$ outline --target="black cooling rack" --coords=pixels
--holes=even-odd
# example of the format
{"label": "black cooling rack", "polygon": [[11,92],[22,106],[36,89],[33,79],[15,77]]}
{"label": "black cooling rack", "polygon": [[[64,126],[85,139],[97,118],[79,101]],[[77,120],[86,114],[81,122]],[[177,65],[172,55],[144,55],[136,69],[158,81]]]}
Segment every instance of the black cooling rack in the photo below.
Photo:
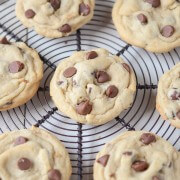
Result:
{"label": "black cooling rack", "polygon": [[[127,131],[142,130],[151,131],[161,136],[170,142],[180,151],[180,131],[169,125],[169,123],[162,120],[155,109],[155,102],[158,80],[163,73],[180,61],[180,48],[175,49],[169,53],[159,54],[148,53],[144,50],[134,47],[122,41],[119,37],[115,29],[111,20],[111,12],[114,0],[96,0],[96,5],[95,14],[92,21],[70,36],[58,39],[48,39],[38,35],[32,29],[26,29],[17,19],[14,12],[15,0],[4,0],[0,2],[0,35],[5,36],[12,41],[20,41],[25,42],[29,46],[36,49],[44,63],[44,77],[37,93],[33,99],[24,105],[20,107],[4,112],[0,112],[0,129],[1,133],[8,131],[30,127],[32,125],[48,130],[57,136],[64,144],[69,152],[73,168],[73,172],[72,179],[85,180],[92,179],[92,169],[95,156],[104,144],[122,132]],[[59,112],[52,102],[49,95],[49,83],[56,68],[59,61],[69,56],[75,51],[85,50],[98,47],[107,48],[111,53],[122,57],[125,61],[131,65],[135,72],[137,81],[137,90],[134,102],[131,108],[127,110],[114,120],[104,125],[98,126],[93,126],[83,125],[75,122]]]}

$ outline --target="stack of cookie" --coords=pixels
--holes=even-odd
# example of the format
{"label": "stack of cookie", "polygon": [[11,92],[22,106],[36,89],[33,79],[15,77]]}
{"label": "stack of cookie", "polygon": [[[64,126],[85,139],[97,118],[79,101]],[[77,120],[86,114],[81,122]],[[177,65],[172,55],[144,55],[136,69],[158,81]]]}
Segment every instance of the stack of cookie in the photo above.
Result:
{"label": "stack of cookie", "polygon": [[[130,107],[133,103],[136,90],[136,81],[135,74],[130,66],[119,57],[111,54],[106,50],[100,48],[92,50],[76,52],[70,57],[60,62],[55,72],[50,85],[50,94],[58,109],[77,122],[94,125],[99,125],[107,123],[116,117],[124,110]],[[102,151],[98,153],[94,166],[94,179],[97,180],[137,180],[178,180],[180,177],[180,153],[175,150],[169,143],[156,135],[146,132],[139,131],[135,132],[127,132],[106,145]],[[6,133],[0,136],[0,179],[5,180],[40,180],[70,180],[71,172],[70,160],[67,152],[63,146],[54,136],[43,130],[33,127],[32,129],[22,130],[14,132]],[[149,51],[156,52],[166,52],[176,47],[180,46],[180,5],[179,1],[173,0],[117,0],[114,6],[112,15],[114,23],[122,39],[131,44],[144,48]],[[43,75],[43,64],[36,51],[28,47],[23,42],[15,43],[8,42],[5,37],[0,40],[0,111],[11,109],[21,105],[25,103],[33,97],[37,90]],[[94,0],[17,0],[16,7],[16,15],[25,26],[34,28],[37,33],[44,36],[52,38],[57,38],[69,35],[88,22],[93,16],[95,3]],[[156,107],[164,119],[169,120],[173,126],[180,128],[180,62],[168,72],[164,74],[159,83]]]}

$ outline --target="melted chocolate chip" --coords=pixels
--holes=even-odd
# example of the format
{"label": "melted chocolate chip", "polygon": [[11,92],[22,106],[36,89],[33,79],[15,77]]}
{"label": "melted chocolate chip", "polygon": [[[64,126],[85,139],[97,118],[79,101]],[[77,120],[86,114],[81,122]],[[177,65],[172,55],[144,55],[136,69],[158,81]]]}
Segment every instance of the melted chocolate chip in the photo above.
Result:
{"label": "melted chocolate chip", "polygon": [[89,15],[90,11],[90,7],[87,5],[83,3],[82,2],[79,6],[79,14],[83,16],[85,16]]}
{"label": "melted chocolate chip", "polygon": [[23,70],[24,68],[24,64],[19,61],[13,61],[15,62],[11,62],[9,65],[9,72],[12,73],[17,73]]}
{"label": "melted chocolate chip", "polygon": [[28,139],[22,136],[19,136],[14,142],[14,144],[15,146],[23,144],[27,142],[28,140]]}
{"label": "melted chocolate chip", "polygon": [[156,8],[160,6],[161,4],[160,0],[146,0],[146,2],[152,5],[152,7]]}
{"label": "melted chocolate chip", "polygon": [[96,78],[98,83],[104,83],[108,81],[110,81],[110,77],[106,72],[102,71],[97,71],[95,75]]}
{"label": "melted chocolate chip", "polygon": [[142,14],[138,14],[137,16],[138,20],[142,23],[140,24],[147,24],[148,20],[146,16],[145,15],[141,13]]}
{"label": "melted chocolate chip", "polygon": [[163,27],[161,31],[162,36],[166,37],[166,38],[170,37],[174,34],[175,30],[175,28],[174,27],[170,25],[167,25]]}
{"label": "melted chocolate chip", "polygon": [[109,176],[111,177],[115,177],[115,174],[114,173]]}
{"label": "melted chocolate chip", "polygon": [[113,98],[116,97],[119,91],[117,87],[113,85],[112,85],[108,87],[105,93],[107,97],[108,96],[109,98]]}
{"label": "melted chocolate chip", "polygon": [[99,56],[98,55],[95,51],[94,51],[90,51],[92,52],[88,52],[86,56],[86,58],[87,60],[94,59]]}
{"label": "melted chocolate chip", "polygon": [[67,33],[71,32],[71,26],[69,24],[65,24],[58,30],[63,33]]}
{"label": "melted chocolate chip", "polygon": [[48,179],[51,180],[61,180],[61,175],[60,171],[56,169],[53,169],[49,171],[48,174]]}
{"label": "melted chocolate chip", "polygon": [[10,44],[7,39],[8,38],[4,37],[0,40],[0,44]]}
{"label": "melted chocolate chip", "polygon": [[175,92],[171,95],[171,100],[179,100],[180,98],[180,93],[177,92],[177,91],[173,91]]}
{"label": "melted chocolate chip", "polygon": [[179,110],[176,114],[177,118],[180,119],[180,112]]}
{"label": "melted chocolate chip", "polygon": [[143,144],[147,145],[151,144],[151,143],[156,141],[156,138],[153,134],[149,133],[145,133],[141,135],[140,140]]}
{"label": "melted chocolate chip", "polygon": [[90,114],[92,110],[92,105],[88,102],[90,101],[85,101],[83,102],[82,102],[76,106],[76,112],[81,115],[85,115]]}
{"label": "melted chocolate chip", "polygon": [[59,0],[50,0],[50,3],[53,8],[55,11],[59,9],[61,4],[61,1]]}
{"label": "melted chocolate chip", "polygon": [[123,155],[131,156],[132,154],[132,152],[124,152]]}
{"label": "melted chocolate chip", "polygon": [[122,64],[125,69],[130,73],[130,68],[128,64],[124,63]]}
{"label": "melted chocolate chip", "polygon": [[136,171],[139,172],[145,171],[148,167],[149,166],[147,162],[143,161],[135,161],[132,165],[131,167]]}
{"label": "melted chocolate chip", "polygon": [[33,18],[36,14],[32,9],[27,9],[29,10],[25,11],[25,16],[29,19]]}
{"label": "melted chocolate chip", "polygon": [[105,167],[106,166],[110,156],[109,155],[105,155],[101,157],[96,161]]}
{"label": "melted chocolate chip", "polygon": [[157,176],[153,176],[152,180],[159,180],[161,179]]}
{"label": "melted chocolate chip", "polygon": [[70,67],[66,69],[63,73],[64,77],[69,78],[73,76],[77,73],[77,69],[73,67]]}
{"label": "melted chocolate chip", "polygon": [[18,166],[20,170],[27,170],[31,168],[32,166],[32,164],[30,160],[26,158],[22,158],[18,160]]}

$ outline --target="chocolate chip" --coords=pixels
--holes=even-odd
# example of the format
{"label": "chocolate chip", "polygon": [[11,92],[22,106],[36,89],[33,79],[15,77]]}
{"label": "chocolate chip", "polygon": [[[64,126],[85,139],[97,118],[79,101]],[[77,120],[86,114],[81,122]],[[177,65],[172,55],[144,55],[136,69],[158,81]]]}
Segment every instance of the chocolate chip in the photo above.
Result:
{"label": "chocolate chip", "polygon": [[77,73],[77,69],[73,67],[70,67],[66,69],[63,74],[65,76],[63,77],[69,78],[73,76]]}
{"label": "chocolate chip", "polygon": [[179,100],[180,98],[180,93],[177,92],[177,91],[173,91],[175,92],[171,95],[171,100]]}
{"label": "chocolate chip", "polygon": [[53,8],[55,11],[59,9],[61,4],[61,1],[59,0],[50,0],[50,3]]}
{"label": "chocolate chip", "polygon": [[9,65],[9,69],[10,73],[17,73],[23,70],[24,68],[24,64],[22,62],[18,61],[13,61],[15,62],[11,62]]}
{"label": "chocolate chip", "polygon": [[19,136],[14,142],[15,147],[16,145],[20,145],[25,143],[29,140],[28,139],[22,136]]}
{"label": "chocolate chip", "polygon": [[116,97],[119,91],[117,87],[113,85],[112,85],[108,87],[105,93],[106,93],[106,96],[110,97],[108,98],[112,98]]}
{"label": "chocolate chip", "polygon": [[85,16],[89,15],[90,11],[90,7],[87,5],[83,3],[82,2],[79,6],[79,14],[83,16]]}
{"label": "chocolate chip", "polygon": [[180,112],[179,110],[176,114],[177,118],[180,119]]}
{"label": "chocolate chip", "polygon": [[170,25],[167,25],[163,27],[161,31],[162,36],[166,37],[166,38],[170,37],[174,34],[175,30],[175,28],[174,27]]}
{"label": "chocolate chip", "polygon": [[22,158],[18,160],[18,166],[20,170],[27,170],[31,168],[32,166],[32,164],[30,160],[26,158]]}
{"label": "chocolate chip", "polygon": [[115,174],[114,173],[109,176],[111,177],[115,177]]}
{"label": "chocolate chip", "polygon": [[148,20],[146,16],[145,15],[141,13],[142,14],[138,14],[137,17],[139,21],[143,24],[147,24]]}
{"label": "chocolate chip", "polygon": [[123,155],[131,156],[132,154],[132,152],[124,152]]}
{"label": "chocolate chip", "polygon": [[101,157],[96,161],[105,167],[106,166],[110,156],[109,155],[105,155]]}
{"label": "chocolate chip", "polygon": [[92,52],[89,52],[86,54],[86,58],[87,60],[94,59],[97,57],[98,57],[98,56],[97,52],[93,51],[90,51]]}
{"label": "chocolate chip", "polygon": [[145,133],[141,135],[140,140],[143,144],[148,145],[151,143],[156,141],[156,138],[153,134],[149,133]]}
{"label": "chocolate chip", "polygon": [[152,7],[156,8],[160,6],[161,3],[160,0],[146,0],[146,2],[152,5]]}
{"label": "chocolate chip", "polygon": [[28,19],[32,18],[37,14],[31,9],[27,9],[29,10],[25,11],[25,15]]}
{"label": "chocolate chip", "polygon": [[60,171],[56,169],[53,169],[49,171],[48,174],[48,179],[51,180],[61,180],[61,175]]}
{"label": "chocolate chip", "polygon": [[149,166],[147,162],[143,161],[135,161],[132,165],[131,167],[136,171],[138,172],[145,171],[148,167]]}
{"label": "chocolate chip", "polygon": [[67,33],[71,32],[71,26],[69,24],[65,24],[58,30],[63,33]]}
{"label": "chocolate chip", "polygon": [[104,83],[108,81],[110,81],[110,77],[106,72],[102,71],[98,71],[95,73],[95,77],[96,77],[98,83]]}
{"label": "chocolate chip", "polygon": [[92,111],[92,105],[88,102],[90,101],[84,101],[82,102],[76,106],[76,110],[78,114],[82,115],[86,115],[91,113],[90,112]]}
{"label": "chocolate chip", "polygon": [[153,176],[152,180],[159,180],[161,179],[157,176]]}
{"label": "chocolate chip", "polygon": [[130,73],[130,68],[128,64],[124,63],[122,64],[125,69]]}
{"label": "chocolate chip", "polygon": [[0,44],[10,44],[7,39],[8,38],[4,37],[0,40]]}

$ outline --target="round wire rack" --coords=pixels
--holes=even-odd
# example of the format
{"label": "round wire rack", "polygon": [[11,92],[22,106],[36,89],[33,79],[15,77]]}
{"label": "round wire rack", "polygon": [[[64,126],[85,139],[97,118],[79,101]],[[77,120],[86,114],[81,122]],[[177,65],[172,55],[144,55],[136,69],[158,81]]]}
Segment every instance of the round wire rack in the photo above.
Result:
{"label": "round wire rack", "polygon": [[[18,20],[15,15],[15,0],[0,0],[0,36],[6,36],[11,42],[19,41],[23,41],[29,46],[37,50],[44,63],[44,76],[37,94],[26,104],[17,108],[4,112],[0,112],[0,133],[25,128],[35,125],[49,131],[58,137],[65,145],[70,155],[73,169],[72,179],[85,180],[91,180],[93,172],[92,169],[96,154],[102,147],[105,143],[111,140],[118,135],[125,131],[138,130],[144,130],[153,132],[167,140],[178,150],[180,150],[180,130],[170,126],[168,122],[162,120],[155,108],[155,102],[158,80],[163,73],[180,61],[180,48],[177,48],[168,53],[159,54],[151,53],[139,48],[129,45],[121,40],[111,20],[111,13],[114,0],[96,0],[96,5],[94,17],[89,23],[70,36],[57,39],[48,39],[36,34],[32,29],[25,28]],[[85,50],[99,47],[104,48],[121,57],[132,67],[135,72],[137,81],[137,90],[134,102],[131,108],[127,110],[114,120],[104,125],[97,126],[83,125],[71,120],[63,114],[56,108],[51,99],[49,93],[49,83],[58,64],[61,60],[71,55],[75,51]]]}

